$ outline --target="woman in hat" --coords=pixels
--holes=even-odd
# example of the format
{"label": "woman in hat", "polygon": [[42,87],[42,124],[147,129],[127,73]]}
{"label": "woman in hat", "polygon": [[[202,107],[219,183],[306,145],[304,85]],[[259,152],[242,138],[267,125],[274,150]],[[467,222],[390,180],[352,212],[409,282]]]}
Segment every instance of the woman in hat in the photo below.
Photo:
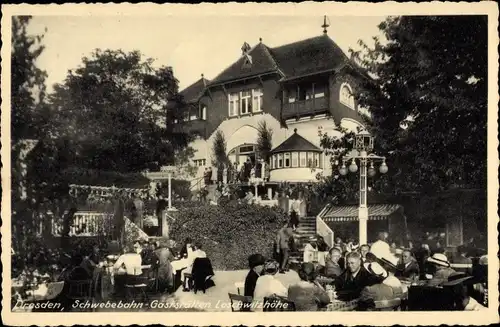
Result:
{"label": "woman in hat", "polygon": [[269,296],[275,295],[283,297],[287,297],[288,290],[275,276],[279,270],[279,263],[274,260],[269,260],[265,262],[263,269],[263,273],[258,279],[255,287],[253,301],[254,305],[252,306],[255,311],[262,311],[263,307],[262,306],[264,302],[264,298]]}
{"label": "woman in hat", "polygon": [[311,263],[302,263],[298,273],[301,280],[298,282],[289,286],[288,291],[288,299],[293,302],[294,302],[296,311],[318,311],[318,309],[324,307],[330,302],[330,298],[325,290],[316,280],[317,276],[315,266]]}
{"label": "woman in hat", "polygon": [[249,296],[253,297],[256,285],[258,279],[262,273],[265,262],[265,258],[260,254],[254,254],[249,256],[248,260],[249,262],[249,266],[250,270],[246,277],[245,281],[244,290],[244,296]]}
{"label": "woman in hat", "polygon": [[471,296],[474,292],[474,280],[472,276],[467,276],[465,273],[457,272],[450,275],[447,282],[442,284],[445,287],[451,287],[454,298],[455,309],[462,311],[476,311],[487,310],[487,308],[481,304],[475,299]]}
{"label": "woman in hat", "polygon": [[445,254],[439,253],[434,253],[431,257],[427,259],[427,262],[433,264],[436,270],[434,274],[427,284],[430,286],[437,286],[442,284],[448,281],[448,277],[456,271],[449,267],[451,266]]}
{"label": "woman in hat", "polygon": [[[403,293],[401,284],[397,285],[399,281],[395,282],[393,274],[388,272],[383,266],[376,262],[364,264],[366,270],[374,277],[373,281],[378,280],[378,283],[367,286],[362,290],[358,304],[358,310],[364,311],[373,309],[375,306],[375,301],[392,300],[397,298],[401,298]],[[387,263],[387,265],[392,266],[392,263]]]}

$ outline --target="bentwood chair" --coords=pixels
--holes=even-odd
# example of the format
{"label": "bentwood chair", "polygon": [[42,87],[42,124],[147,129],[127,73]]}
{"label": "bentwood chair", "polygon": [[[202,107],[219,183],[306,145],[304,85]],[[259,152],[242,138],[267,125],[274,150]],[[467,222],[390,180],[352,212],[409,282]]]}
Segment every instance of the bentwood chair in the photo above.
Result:
{"label": "bentwood chair", "polygon": [[[245,296],[237,294],[232,293],[228,293],[231,305],[231,311],[234,312],[245,312],[251,311],[250,308],[253,298],[250,296]],[[240,303],[241,305],[238,310],[235,304],[236,303]]]}

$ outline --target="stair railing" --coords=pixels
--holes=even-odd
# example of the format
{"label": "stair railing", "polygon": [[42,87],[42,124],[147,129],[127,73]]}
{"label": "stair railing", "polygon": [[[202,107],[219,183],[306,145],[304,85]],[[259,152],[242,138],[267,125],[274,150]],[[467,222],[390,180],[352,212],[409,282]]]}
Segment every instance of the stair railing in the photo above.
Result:
{"label": "stair railing", "polygon": [[321,217],[322,213],[329,207],[325,207],[316,217],[316,228],[317,234],[323,237],[325,241],[329,248],[332,248],[334,244],[334,233],[333,231],[326,223]]}
{"label": "stair railing", "polygon": [[200,191],[202,188],[202,183],[204,178],[203,176],[201,177],[195,178],[195,183],[190,186],[190,190],[192,191],[195,190]]}

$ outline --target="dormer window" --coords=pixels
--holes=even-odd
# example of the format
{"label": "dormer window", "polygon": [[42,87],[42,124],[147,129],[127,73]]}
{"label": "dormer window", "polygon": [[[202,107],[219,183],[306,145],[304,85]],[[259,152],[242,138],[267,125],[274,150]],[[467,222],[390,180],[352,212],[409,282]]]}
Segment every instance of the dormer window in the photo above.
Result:
{"label": "dormer window", "polygon": [[340,88],[340,92],[339,99],[341,103],[354,110],[355,109],[354,98],[353,94],[352,89],[347,83],[343,83]]}

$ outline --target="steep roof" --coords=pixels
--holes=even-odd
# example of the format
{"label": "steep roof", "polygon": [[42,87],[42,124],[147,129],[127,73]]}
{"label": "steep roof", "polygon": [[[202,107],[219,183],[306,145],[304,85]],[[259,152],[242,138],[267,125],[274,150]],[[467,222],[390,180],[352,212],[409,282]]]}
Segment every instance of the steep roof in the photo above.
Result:
{"label": "steep roof", "polygon": [[294,134],[287,139],[270,152],[275,153],[295,151],[303,151],[322,152],[322,150],[301,136],[297,133],[297,129],[295,129]]}
{"label": "steep roof", "polygon": [[251,49],[250,49],[248,53],[251,58],[252,63],[248,67],[244,67],[244,64],[247,59],[243,54],[239,59],[214,78],[211,83],[213,85],[233,80],[257,75],[274,71],[278,68],[277,64],[273,57],[269,52],[269,50],[263,43],[259,43]]}
{"label": "steep roof", "polygon": [[325,34],[322,35],[285,45],[269,49],[276,62],[281,70],[286,75],[285,79],[303,76],[329,70],[333,70],[339,68],[349,61],[348,57],[344,53],[336,43]]}
{"label": "steep roof", "polygon": [[184,101],[187,103],[198,101],[199,99],[203,94],[206,88],[206,86],[211,82],[203,77],[202,78],[187,87],[181,91],[179,93],[184,97]]}

